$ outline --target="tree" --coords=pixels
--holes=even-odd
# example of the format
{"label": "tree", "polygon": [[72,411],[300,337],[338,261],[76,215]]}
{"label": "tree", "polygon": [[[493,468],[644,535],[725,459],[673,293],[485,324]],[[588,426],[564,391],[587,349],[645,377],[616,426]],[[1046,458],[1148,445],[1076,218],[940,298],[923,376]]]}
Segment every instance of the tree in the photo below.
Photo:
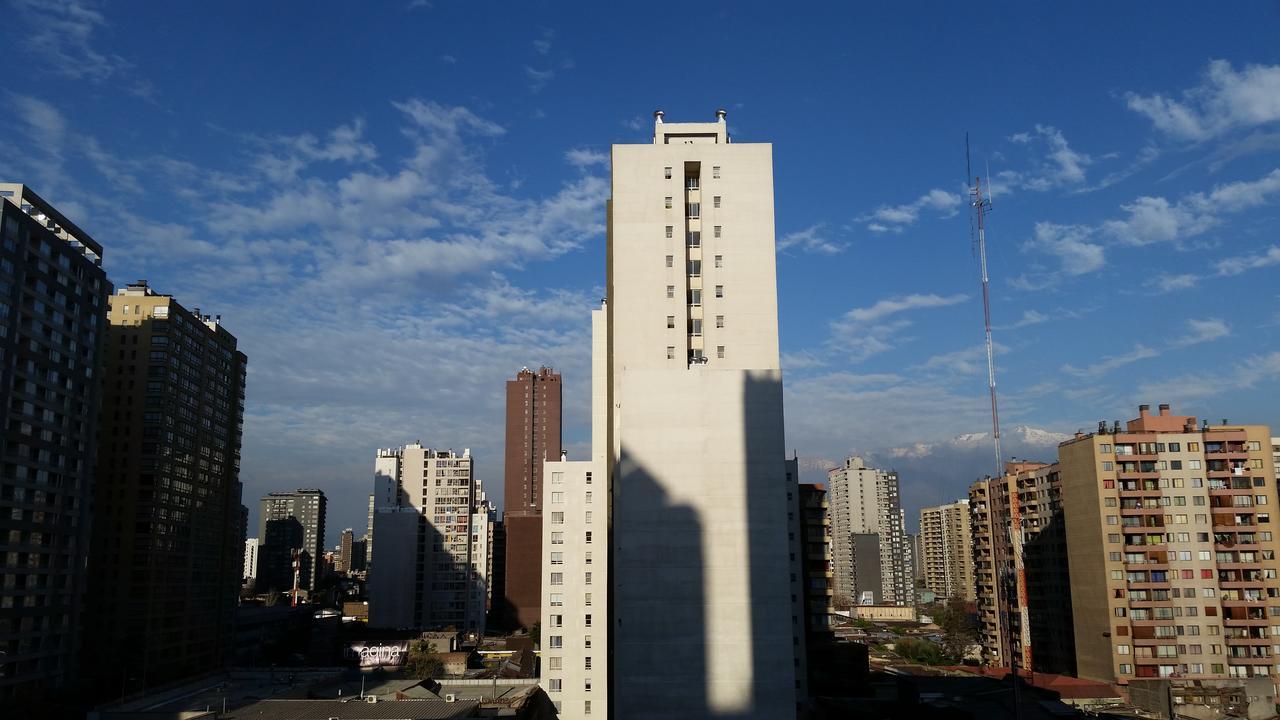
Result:
{"label": "tree", "polygon": [[935,665],[944,664],[946,658],[941,648],[933,643],[915,638],[903,637],[894,642],[894,653],[907,660],[924,664]]}
{"label": "tree", "polygon": [[947,655],[957,661],[962,661],[968,648],[976,642],[977,636],[977,628],[974,618],[968,611],[963,600],[956,598],[952,598],[942,608],[936,621],[942,630],[943,640],[943,649]]}
{"label": "tree", "polygon": [[853,602],[849,596],[842,594],[834,594],[832,601],[832,605],[834,609],[841,610],[850,610],[853,606]]}
{"label": "tree", "polygon": [[443,661],[426,641],[415,641],[410,646],[404,667],[406,674],[413,678],[424,679],[442,677],[444,669]]}

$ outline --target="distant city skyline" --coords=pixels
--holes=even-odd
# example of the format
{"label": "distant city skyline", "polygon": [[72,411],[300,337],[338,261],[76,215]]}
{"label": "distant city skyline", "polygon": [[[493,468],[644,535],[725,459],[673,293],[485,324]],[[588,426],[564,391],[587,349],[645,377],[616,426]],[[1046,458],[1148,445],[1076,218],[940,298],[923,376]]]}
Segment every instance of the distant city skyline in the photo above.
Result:
{"label": "distant city skyline", "polygon": [[[1279,112],[1268,94],[1280,75],[1271,5],[1084,6],[1009,7],[978,23],[965,6],[936,7],[926,28],[913,7],[829,8],[790,17],[747,6],[691,8],[680,27],[632,8],[514,7],[493,21],[481,7],[407,2],[368,9],[343,23],[308,6],[147,8],[120,5],[16,2],[0,30],[11,63],[0,107],[11,120],[0,142],[0,180],[27,183],[108,248],[103,265],[117,285],[144,277],[192,305],[219,309],[251,358],[243,463],[244,497],[317,485],[331,498],[328,548],[341,528],[365,526],[369,454],[383,443],[429,438],[441,447],[472,448],[477,472],[502,506],[503,382],[522,366],[552,365],[565,376],[564,439],[572,457],[588,449],[588,312],[602,296],[607,149],[611,142],[644,142],[654,109],[699,118],[724,105],[735,139],[775,143],[780,340],[786,382],[787,434],[806,481],[821,481],[823,468],[855,452],[901,476],[903,507],[913,528],[920,508],[961,498],[975,477],[990,472],[980,305],[965,216],[964,135],[971,135],[975,172],[994,175],[994,211],[989,219],[995,332],[1007,455],[1051,461],[1058,441],[1142,403],[1173,402],[1187,414],[1280,426],[1280,324],[1275,287],[1280,251],[1271,232],[1280,198]],[[696,45],[709,83],[681,87],[670,83]],[[603,22],[632,30],[608,39],[589,31]],[[1221,367],[1211,386],[1197,374],[1207,363]],[[342,47],[313,41],[341,32]]]}

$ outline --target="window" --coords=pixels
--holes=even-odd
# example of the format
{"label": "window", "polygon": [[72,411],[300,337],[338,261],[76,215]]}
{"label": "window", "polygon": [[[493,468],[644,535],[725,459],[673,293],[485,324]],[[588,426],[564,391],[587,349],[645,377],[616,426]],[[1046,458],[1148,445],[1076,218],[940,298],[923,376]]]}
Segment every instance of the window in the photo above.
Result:
{"label": "window", "polygon": [[724,290],[723,285],[715,285],[715,297],[720,298],[724,298]]}
{"label": "window", "polygon": [[716,225],[713,229],[715,238],[720,238],[722,234],[722,226]]}
{"label": "window", "polygon": [[721,177],[720,173],[721,169],[720,166],[713,166],[712,170],[712,174],[713,178],[717,179]]}
{"label": "window", "polygon": [[563,524],[564,520],[564,514],[561,510],[560,512],[553,512],[551,515],[551,520],[552,524]]}
{"label": "window", "polygon": [[562,532],[551,532],[551,544],[563,544],[564,542],[563,535],[565,534]]}
{"label": "window", "polygon": [[584,648],[592,648],[592,643],[591,636],[587,634],[584,638]]}
{"label": "window", "polygon": [[587,523],[591,523],[592,521],[592,511],[588,510],[586,511],[585,512],[585,522]]}
{"label": "window", "polygon": [[669,180],[672,176],[672,167],[668,166],[664,168],[664,177]]}
{"label": "window", "polygon": [[665,208],[670,209],[673,207],[672,198],[671,196],[665,196]]}
{"label": "window", "polygon": [[[592,627],[592,614],[584,614],[584,627],[588,628]],[[588,670],[589,668],[589,658],[588,660]]]}
{"label": "window", "polygon": [[701,260],[690,260],[687,264],[687,271],[690,276],[696,277],[701,275]]}
{"label": "window", "polygon": [[667,225],[665,228],[665,234],[666,238],[673,238],[673,226]]}
{"label": "window", "polygon": [[714,267],[719,268],[723,267],[723,255],[714,255]]}
{"label": "window", "polygon": [[674,256],[669,254],[665,256],[665,264],[667,268],[673,268],[674,264]]}
{"label": "window", "polygon": [[725,346],[721,345],[717,347],[717,359],[724,359],[725,355]]}
{"label": "window", "polygon": [[550,574],[550,584],[554,586],[555,585],[563,585],[563,573],[558,572],[554,572]]}
{"label": "window", "polygon": [[550,552],[550,564],[555,565],[559,565],[563,564],[563,552]]}
{"label": "window", "polygon": [[1199,442],[1187,442],[1187,452],[1200,452]]}
{"label": "window", "polygon": [[717,315],[715,319],[715,328],[724,328],[724,315]]}
{"label": "window", "polygon": [[549,648],[563,648],[563,640],[562,636],[549,636]]}
{"label": "window", "polygon": [[675,315],[667,315],[667,329],[675,329]]}
{"label": "window", "polygon": [[548,657],[548,665],[550,670],[562,670],[562,657],[557,656],[553,657]]}
{"label": "window", "polygon": [[549,597],[549,605],[553,607],[559,607],[563,605],[563,595],[559,593],[552,593]]}
{"label": "window", "polygon": [[702,336],[702,320],[695,318],[690,321],[690,335],[697,336]]}
{"label": "window", "polygon": [[551,627],[558,628],[563,626],[563,615],[551,614],[553,615],[549,615],[549,622]]}
{"label": "window", "polygon": [[1188,469],[1196,470],[1201,469],[1201,461],[1197,460],[1191,460],[1187,462]]}
{"label": "window", "polygon": [[691,219],[696,219],[700,217],[700,203],[687,203],[687,217]]}
{"label": "window", "polygon": [[1112,445],[1105,443],[1099,444],[1099,452],[1103,454],[1107,454],[1111,453],[1112,449]]}
{"label": "window", "polygon": [[584,584],[588,585],[592,584],[592,571],[588,571],[584,573]]}
{"label": "window", "polygon": [[1167,444],[1168,452],[1180,452],[1181,450],[1180,443],[1176,442],[1172,442]]}
{"label": "window", "polygon": [[667,360],[671,360],[675,359],[675,346],[667,346]]}
{"label": "window", "polygon": [[589,593],[584,593],[584,606],[590,607],[592,604],[592,594],[588,592]]}
{"label": "window", "polygon": [[592,492],[588,490],[585,494],[585,502],[589,504],[592,502]]}
{"label": "window", "polygon": [[564,472],[553,472],[551,475],[551,484],[562,484],[563,480]]}
{"label": "window", "polygon": [[721,207],[721,196],[714,196],[713,201],[713,205],[716,209]]}
{"label": "window", "polygon": [[701,289],[690,289],[688,292],[688,301],[691,306],[701,306]]}
{"label": "window", "polygon": [[669,299],[674,299],[674,292],[675,288],[674,285],[668,285],[666,289],[666,297]]}
{"label": "window", "polygon": [[[547,689],[551,692],[559,692],[562,688],[562,679],[558,678],[552,678],[548,680],[549,685]],[[560,647],[560,645],[554,645],[551,647]],[[552,636],[558,640],[558,637]]]}
{"label": "window", "polygon": [[686,236],[686,242],[689,247],[700,247],[700,231],[689,231]]}
{"label": "window", "polygon": [[585,544],[592,544],[592,531],[585,531]]}
{"label": "window", "polygon": [[1178,460],[1170,461],[1170,469],[1179,470],[1183,469],[1183,465],[1182,461]]}
{"label": "window", "polygon": [[591,692],[591,680],[592,679],[588,678],[584,680],[584,692]]}
{"label": "window", "polygon": [[564,492],[551,492],[551,501],[553,504],[562,503],[564,502]]}
{"label": "window", "polygon": [[584,702],[584,706],[583,715],[589,715],[592,713],[591,702],[589,699]]}
{"label": "window", "polygon": [[1113,461],[1102,461],[1102,469],[1105,471],[1112,471],[1114,467]]}

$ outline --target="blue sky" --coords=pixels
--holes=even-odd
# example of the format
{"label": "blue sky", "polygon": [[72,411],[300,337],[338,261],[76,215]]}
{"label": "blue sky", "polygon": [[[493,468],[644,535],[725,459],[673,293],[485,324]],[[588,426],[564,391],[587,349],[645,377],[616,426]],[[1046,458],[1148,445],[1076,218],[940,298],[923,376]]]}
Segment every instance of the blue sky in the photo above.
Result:
{"label": "blue sky", "polygon": [[0,177],[29,183],[104,244],[106,267],[118,285],[143,277],[186,305],[221,315],[250,358],[243,478],[255,528],[257,497],[270,490],[317,485],[330,494],[330,543],[344,526],[362,527],[374,448],[410,442],[474,450],[480,475],[500,496],[503,382],[523,365],[551,364],[565,372],[567,444],[580,455],[588,444],[589,311],[603,294],[603,212],[611,142],[647,142],[655,107],[672,120],[708,120],[723,105],[736,140],[774,142],[781,332],[787,396],[787,437],[810,478],[854,450],[900,470],[910,525],[920,505],[951,500],[990,465],[980,294],[965,205],[964,136],[970,132],[976,170],[993,175],[995,199],[988,240],[1007,453],[1051,460],[1060,434],[1134,415],[1137,403],[1173,402],[1176,411],[1280,427],[1280,50],[1276,4],[1107,3],[827,6],[709,3],[680,6],[678,20],[652,6],[551,3],[229,3],[170,6],[59,0],[9,0],[0,32],[10,70],[0,82]]}

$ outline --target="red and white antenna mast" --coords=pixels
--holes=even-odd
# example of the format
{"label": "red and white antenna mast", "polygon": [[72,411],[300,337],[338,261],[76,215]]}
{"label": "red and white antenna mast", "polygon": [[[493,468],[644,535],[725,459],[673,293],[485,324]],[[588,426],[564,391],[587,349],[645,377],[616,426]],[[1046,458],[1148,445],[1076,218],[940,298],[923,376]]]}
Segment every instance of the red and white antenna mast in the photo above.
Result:
{"label": "red and white antenna mast", "polygon": [[989,279],[986,255],[985,230],[985,215],[991,208],[990,198],[984,195],[981,177],[972,176],[969,160],[968,138],[966,134],[966,166],[967,182],[972,182],[970,189],[971,224],[971,239],[976,234],[976,247],[980,263],[985,332],[985,346],[987,359],[995,466],[994,477],[1001,477],[1004,473],[998,407],[990,306]]}

